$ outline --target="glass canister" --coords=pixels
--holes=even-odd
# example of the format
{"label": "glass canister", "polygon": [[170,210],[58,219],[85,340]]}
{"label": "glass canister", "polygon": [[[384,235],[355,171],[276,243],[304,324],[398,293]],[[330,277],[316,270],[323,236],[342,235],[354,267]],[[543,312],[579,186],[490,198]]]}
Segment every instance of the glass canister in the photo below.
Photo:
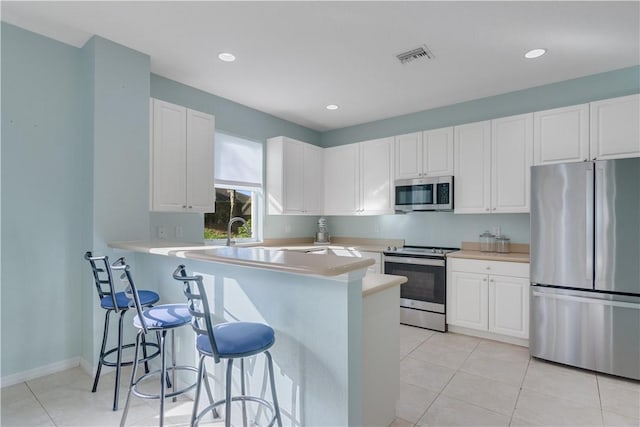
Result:
{"label": "glass canister", "polygon": [[501,253],[509,253],[510,251],[510,239],[504,236],[500,236],[495,239],[496,243],[495,244],[495,248],[496,252]]}
{"label": "glass canister", "polygon": [[492,252],[494,251],[495,241],[495,235],[492,234],[488,231],[483,232],[479,237],[480,251],[485,252]]}

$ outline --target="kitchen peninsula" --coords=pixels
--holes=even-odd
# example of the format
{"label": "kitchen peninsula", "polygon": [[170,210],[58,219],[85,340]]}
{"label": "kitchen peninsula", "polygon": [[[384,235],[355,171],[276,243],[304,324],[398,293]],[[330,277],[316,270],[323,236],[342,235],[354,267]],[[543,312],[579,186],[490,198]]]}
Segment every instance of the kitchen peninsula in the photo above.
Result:
{"label": "kitchen peninsula", "polygon": [[[285,425],[389,425],[395,417],[395,404],[399,390],[398,326],[399,322],[399,285],[405,281],[404,277],[374,274],[365,277],[366,268],[375,262],[369,258],[344,257],[331,254],[321,255],[259,247],[224,247],[161,241],[157,242],[112,242],[108,246],[125,254],[140,287],[159,290],[163,302],[183,301],[181,285],[171,279],[171,273],[179,263],[185,264],[189,272],[203,276],[213,314],[221,321],[253,321],[267,323],[276,330],[276,343],[272,351],[275,367],[277,390]],[[178,362],[194,364],[197,356],[193,347],[193,332],[186,328],[177,331]],[[249,392],[258,393],[265,367],[263,359],[255,358],[248,364]],[[221,367],[217,366],[209,371],[221,378]],[[220,381],[215,382],[217,396],[222,392]]]}

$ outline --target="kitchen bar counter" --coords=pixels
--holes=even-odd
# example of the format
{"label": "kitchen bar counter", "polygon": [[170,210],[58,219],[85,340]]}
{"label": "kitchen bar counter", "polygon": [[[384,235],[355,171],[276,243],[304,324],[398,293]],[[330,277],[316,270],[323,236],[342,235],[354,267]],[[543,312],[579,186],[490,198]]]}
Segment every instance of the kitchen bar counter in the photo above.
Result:
{"label": "kitchen bar counter", "polygon": [[375,263],[371,258],[345,257],[328,254],[321,256],[298,252],[294,250],[280,250],[262,247],[220,246],[211,246],[195,243],[182,243],[163,241],[153,241],[149,242],[109,242],[111,248],[134,252],[149,253],[203,261],[218,262],[256,268],[261,268],[299,274],[326,276],[335,276],[366,268]]}
{"label": "kitchen bar counter", "polygon": [[[189,272],[203,277],[213,315],[220,321],[244,321],[267,323],[275,330],[276,342],[271,351],[275,367],[276,384],[284,426],[315,425],[359,425],[386,426],[393,422],[399,391],[398,333],[400,284],[406,281],[404,277],[376,274],[365,275],[368,266],[374,263],[373,259],[338,256],[331,253],[322,255],[293,250],[280,250],[276,247],[225,247],[161,241],[157,242],[113,242],[108,245],[115,250],[131,252],[126,256],[141,287],[158,291],[164,303],[183,301],[182,286],[170,278],[178,263],[185,264]],[[192,364],[197,358],[193,343],[193,333],[188,327],[176,331],[178,364]],[[259,391],[265,374],[263,363],[256,363],[247,375],[248,387]],[[215,375],[224,376],[223,368],[217,365],[212,369]],[[215,396],[223,393],[221,384],[216,384]]]}

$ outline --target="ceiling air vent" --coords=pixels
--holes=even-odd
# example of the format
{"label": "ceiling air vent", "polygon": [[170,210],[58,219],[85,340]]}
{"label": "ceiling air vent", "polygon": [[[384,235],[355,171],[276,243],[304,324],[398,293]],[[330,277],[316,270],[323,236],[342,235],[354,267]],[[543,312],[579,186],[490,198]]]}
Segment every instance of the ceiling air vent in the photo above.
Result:
{"label": "ceiling air vent", "polygon": [[398,59],[402,64],[406,64],[416,59],[422,58],[429,59],[433,59],[434,57],[433,53],[429,49],[425,44],[419,47],[396,55]]}

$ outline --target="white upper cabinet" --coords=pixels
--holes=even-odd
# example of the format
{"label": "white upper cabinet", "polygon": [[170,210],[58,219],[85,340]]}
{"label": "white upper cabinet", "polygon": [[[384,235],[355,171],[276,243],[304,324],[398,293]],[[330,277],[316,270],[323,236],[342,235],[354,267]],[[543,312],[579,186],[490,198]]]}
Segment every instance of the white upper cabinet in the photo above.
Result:
{"label": "white upper cabinet", "polygon": [[396,136],[396,160],[395,165],[396,171],[395,175],[396,179],[407,179],[431,176],[453,175],[453,152],[454,148],[452,127],[437,129]]}
{"label": "white upper cabinet", "polygon": [[534,165],[544,164],[585,161],[589,159],[589,104],[581,104],[573,106],[542,111],[534,113]]}
{"label": "white upper cabinet", "polygon": [[215,121],[214,116],[162,101],[153,98],[151,102],[152,114],[150,156],[150,173],[151,177],[150,206],[151,211],[180,212],[214,212],[214,143]]}
{"label": "white upper cabinet", "polygon": [[463,125],[454,127],[455,148],[454,153],[454,213],[506,213],[529,212],[529,198],[530,168],[533,155],[533,113]]}
{"label": "white upper cabinet", "polygon": [[393,179],[394,175],[393,171],[394,157],[394,138],[390,137],[360,143],[360,169],[361,173],[360,186],[360,199],[359,214],[370,215],[387,214],[394,213],[394,190]]}
{"label": "white upper cabinet", "polygon": [[453,127],[436,129],[423,132],[423,170],[424,176],[434,176],[453,175],[454,152],[453,131]]}
{"label": "white upper cabinet", "polygon": [[273,214],[315,215],[322,213],[322,195],[323,150],[319,147],[286,137],[277,137],[267,140],[267,187],[268,213]]}
{"label": "white upper cabinet", "polygon": [[640,156],[640,94],[597,101],[590,103],[590,125],[591,143],[590,158],[595,159],[609,159]]}
{"label": "white upper cabinet", "polygon": [[395,175],[396,179],[405,179],[418,178],[422,176],[422,132],[413,133],[396,136],[395,139],[396,152],[395,157]]}
{"label": "white upper cabinet", "polygon": [[325,215],[371,215],[388,214],[394,212],[394,193],[393,179],[394,151],[394,138],[390,137],[325,149]]}
{"label": "white upper cabinet", "polygon": [[336,147],[328,148],[324,150],[325,161],[324,166],[324,189],[325,193],[324,202],[324,211],[326,215],[352,215],[360,213],[360,144],[349,144]]}
{"label": "white upper cabinet", "polygon": [[489,213],[491,209],[491,128],[490,121],[484,121],[454,127],[454,213]]}
{"label": "white upper cabinet", "polygon": [[491,213],[506,213],[529,212],[530,174],[530,168],[532,164],[533,150],[533,114],[529,113],[490,121],[492,125],[491,138],[492,142],[491,149],[492,154],[491,173]]}

